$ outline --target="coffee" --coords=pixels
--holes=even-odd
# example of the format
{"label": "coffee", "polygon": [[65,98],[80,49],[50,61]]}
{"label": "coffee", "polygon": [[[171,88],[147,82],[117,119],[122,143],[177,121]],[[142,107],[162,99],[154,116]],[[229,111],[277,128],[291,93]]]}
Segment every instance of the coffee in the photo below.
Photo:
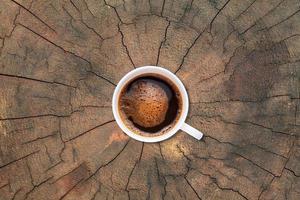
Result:
{"label": "coffee", "polygon": [[119,112],[122,120],[127,127],[132,131],[137,134],[150,137],[163,134],[175,125],[180,116],[182,107],[182,99],[178,88],[168,79],[162,76],[155,74],[145,74],[132,80],[121,90],[121,92],[118,101]]}

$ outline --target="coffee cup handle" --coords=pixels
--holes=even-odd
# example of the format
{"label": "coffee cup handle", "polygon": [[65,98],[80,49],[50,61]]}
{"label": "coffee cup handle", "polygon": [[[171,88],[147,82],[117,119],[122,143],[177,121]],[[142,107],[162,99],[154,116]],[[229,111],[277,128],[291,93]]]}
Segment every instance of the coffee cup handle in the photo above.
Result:
{"label": "coffee cup handle", "polygon": [[203,137],[203,133],[191,126],[186,123],[183,123],[183,124],[180,129],[187,133],[195,138],[199,140]]}

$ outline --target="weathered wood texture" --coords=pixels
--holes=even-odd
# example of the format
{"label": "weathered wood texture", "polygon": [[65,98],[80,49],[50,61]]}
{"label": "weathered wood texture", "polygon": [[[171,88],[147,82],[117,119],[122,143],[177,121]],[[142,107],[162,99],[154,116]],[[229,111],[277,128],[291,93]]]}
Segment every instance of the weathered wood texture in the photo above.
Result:
{"label": "weathered wood texture", "polygon": [[[34,199],[38,200],[57,199],[85,200],[120,199],[250,199],[300,199],[300,106],[299,102],[300,70],[300,0],[294,0],[105,0],[0,0],[0,199]],[[203,140],[197,141],[181,132],[169,140],[158,144],[145,144],[132,140],[122,133],[113,119],[111,105],[113,89],[123,75],[136,67],[145,65],[159,65],[175,72],[183,81],[189,93],[191,103],[188,122],[205,133]]]}

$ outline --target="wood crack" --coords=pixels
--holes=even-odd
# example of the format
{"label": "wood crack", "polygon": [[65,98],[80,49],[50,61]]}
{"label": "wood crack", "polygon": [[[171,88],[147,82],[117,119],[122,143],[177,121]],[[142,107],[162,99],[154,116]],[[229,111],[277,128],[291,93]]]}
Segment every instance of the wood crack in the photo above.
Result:
{"label": "wood crack", "polygon": [[236,21],[239,17],[240,19],[240,15],[241,17],[247,10],[248,12],[248,9],[257,1],[255,0],[251,2],[246,8],[246,9],[241,12],[233,21]]}
{"label": "wood crack", "polygon": [[207,104],[224,103],[236,102],[247,103],[262,103],[269,100],[273,98],[276,98],[287,97],[291,99],[295,99],[290,95],[292,94],[277,94],[279,95],[267,96],[258,100],[249,100],[233,99],[216,100],[214,101],[206,101],[192,102],[189,104]]}
{"label": "wood crack", "polygon": [[227,1],[218,11],[211,21],[209,25],[209,33],[211,33],[213,24],[215,20],[220,13],[226,6],[231,0],[227,0]]}
{"label": "wood crack", "polygon": [[82,167],[84,163],[82,163],[80,164],[70,171],[68,173],[64,174],[51,182],[51,184],[53,184],[57,182],[63,178],[71,174],[81,167]]}
{"label": "wood crack", "polygon": [[161,12],[161,16],[163,17],[164,8],[165,6],[165,1],[167,0],[163,0],[163,2]]}
{"label": "wood crack", "polygon": [[220,119],[223,123],[236,125],[241,126],[243,126],[243,124],[249,124],[254,126],[258,126],[262,128],[267,129],[273,133],[277,133],[282,134],[286,136],[293,136],[293,133],[284,132],[280,131],[276,131],[272,128],[261,125],[250,121],[242,121],[234,122],[225,120],[221,115],[213,115],[211,116],[198,114],[197,115],[193,115],[189,118],[196,117],[212,118],[216,118]]}
{"label": "wood crack", "polygon": [[162,181],[160,180],[162,176],[163,180],[163,183],[164,181],[163,186],[163,190],[162,199],[164,200],[167,193],[166,189],[167,183],[166,178],[162,175],[160,173],[159,168],[157,163],[157,159],[155,158],[154,158],[156,169],[157,174],[160,185]]}
{"label": "wood crack", "polygon": [[[189,53],[190,51],[196,43],[197,41],[206,30],[207,28],[204,29],[204,30],[199,33],[199,34],[188,49],[183,57],[181,62],[178,68],[176,69],[175,74],[177,74],[179,70],[181,70],[182,67],[184,63],[186,57]],[[231,0],[228,0],[217,13],[213,18],[209,24],[208,27],[209,28],[208,33],[211,33],[211,30],[213,22],[219,14],[226,6],[230,1]]]}
{"label": "wood crack", "polygon": [[289,136],[292,136],[293,134],[294,133],[290,133],[279,131],[275,131],[273,128],[267,127],[263,125],[259,124],[249,121],[240,121],[240,123],[247,123],[252,125],[261,127],[265,129],[267,129],[274,133],[277,133]]}
{"label": "wood crack", "polygon": [[89,70],[87,71],[85,71],[92,74],[106,81],[111,84],[111,85],[116,86],[116,84],[107,78],[101,75],[100,75],[93,71]]}
{"label": "wood crack", "polygon": [[224,187],[220,186],[220,184],[218,182],[217,178],[214,177],[209,174],[204,173],[198,170],[196,170],[196,171],[205,176],[209,177],[212,181],[220,190],[224,190],[231,191],[238,194],[240,196],[247,200],[249,199],[239,191],[232,188]]}
{"label": "wood crack", "polygon": [[19,15],[20,15],[21,8],[20,6],[18,12],[15,16],[13,22],[13,27],[9,34],[4,36],[3,39],[1,36],[0,39],[2,39],[2,46],[0,48],[0,55],[2,55],[2,51],[4,47],[5,43],[5,40],[8,38],[10,38],[15,30],[16,26],[17,26],[16,21]]}
{"label": "wood crack", "polygon": [[223,69],[224,74],[227,72],[228,66],[231,62],[232,60],[236,55],[236,54],[240,48],[243,48],[243,46],[245,43],[244,41],[243,44],[239,46],[235,49],[233,53],[229,59],[227,63],[225,63],[224,70]]}
{"label": "wood crack", "polygon": [[[286,159],[284,166],[282,169],[281,174],[278,176],[273,176],[272,180],[268,183],[268,185],[264,188],[263,189],[260,194],[258,198],[259,199],[260,199],[263,193],[268,189],[269,189],[269,188],[274,180],[276,179],[274,178],[280,178],[282,176],[283,172],[285,169],[288,170],[288,168],[286,168],[286,166],[292,154],[292,150],[294,146],[295,142],[297,138],[295,137],[292,144],[291,148],[289,149],[288,156],[289,154],[288,159]],[[293,173],[292,170],[291,172]],[[294,175],[296,175],[295,173]]]}
{"label": "wood crack", "polygon": [[[61,149],[61,151],[59,153],[59,157],[62,163],[64,161],[62,157],[62,155],[66,147],[65,141],[63,139],[61,128],[61,120],[59,120],[59,136],[63,146]],[[53,167],[58,165],[60,162],[58,162],[58,163],[48,169],[47,168],[47,172],[50,168],[54,168]]]}
{"label": "wood crack", "polygon": [[275,10],[284,2],[286,1],[284,0],[281,1],[274,7],[261,17],[257,19],[254,23],[242,32],[241,31],[240,35],[246,34],[245,33],[251,29],[253,27],[257,25],[257,22],[261,21],[261,20],[267,16]]}
{"label": "wood crack", "polygon": [[123,147],[111,160],[104,164],[98,167],[95,171],[95,172],[90,175],[85,181],[86,181],[95,176],[102,168],[107,166],[113,162],[115,160],[116,160],[119,155],[124,151],[130,140],[130,138],[125,144]]}
{"label": "wood crack", "polygon": [[276,23],[271,26],[263,28],[257,31],[258,32],[266,30],[268,30],[268,31],[278,25],[283,23],[291,18],[299,12],[300,12],[300,9],[298,10],[297,11],[293,13],[289,16],[286,18],[282,20],[277,23]]}
{"label": "wood crack", "polygon": [[271,180],[266,186],[266,187],[263,188],[258,197],[258,200],[260,199],[262,195],[270,186],[272,184],[273,180],[275,180],[276,177],[274,175]]}
{"label": "wood crack", "polygon": [[10,185],[8,184],[10,183],[7,183],[5,184],[1,186],[0,185],[0,190]]}
{"label": "wood crack", "polygon": [[202,200],[202,199],[195,189],[189,181],[187,177],[188,174],[191,168],[191,163],[192,161],[185,153],[180,147],[178,144],[176,146],[179,151],[187,161],[187,166],[186,164],[187,170],[185,173],[185,174],[179,176],[183,176],[183,177],[189,186],[195,194],[196,195],[198,199]]}
{"label": "wood crack", "polygon": [[32,192],[33,192],[39,187],[47,182],[54,177],[52,176],[44,180],[38,184],[33,184],[33,188],[26,193],[25,196],[24,200],[28,199],[28,198]]}
{"label": "wood crack", "polygon": [[26,11],[28,12],[37,19],[50,29],[54,32],[56,33],[55,29],[54,29],[39,17],[31,11],[25,7],[21,4],[15,1],[16,0],[11,0],[12,2],[16,4],[22,8]]}
{"label": "wood crack", "polygon": [[189,186],[193,191],[196,195],[198,199],[202,200],[202,199],[199,195],[195,189],[189,181],[187,177],[185,175],[184,178]]}
{"label": "wood crack", "polygon": [[19,188],[14,194],[12,198],[12,200],[14,200],[19,192],[23,189],[21,188]]}
{"label": "wood crack", "polygon": [[129,200],[130,198],[130,192],[128,188],[130,181],[132,175],[137,165],[140,163],[143,151],[144,145],[144,143],[142,143],[142,145],[141,149],[140,154],[133,167],[128,177],[127,182],[125,188],[125,192],[126,190]]}
{"label": "wood crack", "polygon": [[60,164],[64,162],[63,161],[61,158],[61,154],[60,157],[61,160],[60,160],[54,164],[49,167],[49,168],[45,170],[47,172],[54,168]]}
{"label": "wood crack", "polygon": [[[264,147],[260,146],[256,144],[250,144],[248,145],[244,145],[247,146],[255,146],[255,147],[260,149],[264,151],[275,155],[280,157],[284,159],[288,159],[288,157],[282,155],[269,150]],[[241,148],[243,147],[238,147]]]}
{"label": "wood crack", "polygon": [[118,27],[118,31],[121,35],[121,43],[126,52],[127,55],[134,69],[136,68],[135,64],[134,64],[133,60],[130,55],[127,45],[125,44],[124,37],[125,39],[123,32],[121,31],[120,22],[122,24],[128,24],[124,22],[123,22],[118,12],[117,11],[116,7],[112,6],[105,1],[107,0],[104,0],[105,5],[106,5],[113,8],[120,23],[119,22]]}
{"label": "wood crack", "polygon": [[41,140],[51,137],[54,137],[58,135],[58,133],[53,133],[55,134],[51,134],[44,136],[35,138],[35,139],[20,143],[23,145],[35,142]]}
{"label": "wood crack", "polygon": [[[37,3],[32,0],[25,3],[19,0],[11,0],[4,8],[4,30],[0,37],[0,51],[3,67],[11,67],[9,72],[0,72],[3,87],[11,85],[11,89],[4,94],[4,112],[0,119],[0,127],[5,129],[4,147],[18,148],[9,154],[4,148],[0,170],[12,171],[12,177],[24,172],[20,180],[8,178],[5,174],[0,188],[7,199],[32,198],[42,197],[56,190],[55,198],[60,199],[80,198],[105,199],[121,198],[128,199],[141,198],[150,199],[189,198],[196,199],[213,198],[264,199],[272,196],[278,184],[278,197],[293,197],[299,171],[297,167],[297,151],[299,106],[296,105],[300,98],[295,85],[297,81],[298,47],[296,43],[300,35],[296,30],[300,7],[284,0],[277,0],[270,4],[253,0],[236,4],[229,0],[201,3],[191,0],[185,2],[159,1],[147,0],[140,2],[121,0],[115,3],[108,0],[88,2],[84,0],[69,0],[62,2]],[[183,77],[189,75],[197,78],[189,82],[185,85],[197,94],[206,96],[191,103],[192,111],[188,117],[191,122],[217,124],[219,132],[231,130],[231,134],[222,136],[208,132],[200,143],[192,142],[188,145],[181,143],[183,138],[175,138],[175,143],[157,143],[150,146],[108,133],[108,141],[100,141],[103,147],[112,140],[117,141],[116,146],[102,151],[103,159],[89,162],[90,152],[84,146],[93,144],[93,140],[84,140],[95,133],[115,129],[115,120],[96,114],[110,112],[111,104],[88,94],[98,93],[88,86],[86,81],[92,79],[97,82],[93,86],[105,95],[113,90],[124,70],[113,69],[118,61],[132,68],[138,67],[132,46],[137,45],[130,37],[131,32],[148,31],[151,27],[155,29],[155,35],[146,35],[143,39],[147,42],[158,38],[154,52],[154,65],[161,65],[165,63],[176,63],[173,72]],[[20,90],[15,85],[24,84],[30,87],[41,87],[37,93],[29,96],[29,102],[24,102],[24,95],[10,102],[9,98]],[[204,74],[188,73],[192,67],[202,68],[196,61],[203,58],[204,64],[214,64]],[[93,124],[78,131],[82,124],[71,122],[71,126],[63,127],[64,120],[74,118],[75,122],[80,116]],[[30,98],[37,102],[42,101],[46,108],[40,111],[30,104]],[[132,158],[127,159],[127,169],[120,170],[121,164],[130,153]],[[23,132],[31,135],[16,143],[17,136]],[[220,90],[213,91],[206,87],[216,84],[221,86]],[[268,32],[287,27],[277,35]],[[136,26],[139,19],[145,21],[148,25]],[[8,108],[20,107],[20,102],[28,111]],[[18,66],[24,62],[31,64],[26,69]],[[100,29],[110,23],[112,31]],[[52,103],[61,105],[65,110],[57,109]],[[227,113],[227,111],[238,106],[234,113]],[[41,130],[45,134],[34,134],[37,129]],[[72,64],[70,68],[64,70],[62,66]],[[76,131],[71,135],[65,134],[72,129]],[[44,24],[45,23],[56,29],[57,33]],[[284,143],[276,147],[281,137]],[[87,111],[89,119],[81,115]],[[13,169],[21,165],[21,172]],[[260,29],[264,29],[258,35],[254,33]],[[261,135],[262,139],[256,139],[254,135]],[[13,2],[21,2],[25,8]],[[43,69],[35,69],[41,65],[45,65]],[[205,85],[195,89],[197,84]],[[288,53],[285,42],[289,43]],[[79,43],[83,39],[87,45]],[[178,51],[172,51],[171,47],[175,47]],[[103,62],[113,59],[113,63]],[[212,191],[217,194],[204,194]],[[76,150],[82,146],[82,152]],[[47,48],[53,51],[46,53]],[[81,166],[83,162],[89,166]],[[121,181],[117,177],[124,177]],[[170,35],[174,36],[171,42]]]}
{"label": "wood crack", "polygon": [[228,33],[224,39],[222,45],[223,49],[222,53],[223,51],[223,54],[227,51],[226,44],[230,36],[235,32],[237,31],[234,29],[232,31]]}
{"label": "wood crack", "polygon": [[[262,150],[275,155],[281,157],[285,159],[289,159],[288,158],[284,156],[268,150],[265,148],[255,144],[249,144],[244,146],[254,146],[260,149],[262,149]],[[241,149],[242,147],[231,143],[229,142],[224,142],[217,139],[208,135],[204,137],[206,138],[210,138],[218,142],[218,143],[231,145],[232,146],[238,149]],[[207,159],[205,158],[199,158],[201,159]],[[211,158],[216,159],[218,158],[214,158],[213,157]],[[200,157],[196,157],[198,158]],[[218,160],[220,160],[219,158]]]}
{"label": "wood crack", "polygon": [[125,43],[124,39],[124,35],[122,31],[121,32],[120,24],[118,24],[118,30],[121,35],[121,41],[122,45],[125,49],[127,55],[133,67],[136,68],[136,67],[130,55],[128,48]]}
{"label": "wood crack", "polygon": [[237,145],[230,142],[224,141],[222,141],[209,135],[206,135],[202,138],[206,139],[204,138],[209,138],[218,142],[218,143],[231,145],[231,146],[236,148],[240,148],[241,147]]}
{"label": "wood crack", "polygon": [[187,4],[184,9],[184,12],[178,21],[181,22],[179,21],[183,21],[183,20],[186,15],[187,11],[190,11],[191,10],[193,6],[194,0],[191,0],[188,6]]}
{"label": "wood crack", "polygon": [[53,162],[53,158],[51,156],[47,147],[47,145],[44,145],[45,149],[45,152],[48,158],[50,163],[52,164]]}
{"label": "wood crack", "polygon": [[[102,34],[100,34],[92,27],[87,24],[83,19],[82,13],[80,11],[77,7],[72,0],[70,0],[71,5],[76,9],[80,16],[80,19],[81,21],[86,27],[87,28],[93,32],[95,34],[103,41],[105,39],[100,35]],[[69,16],[73,18],[67,11],[64,7],[63,7],[68,14]],[[90,13],[92,14],[88,7],[87,7]]]}
{"label": "wood crack", "polygon": [[259,168],[275,177],[278,177],[278,175],[276,175],[270,171],[262,167],[253,161],[238,153],[234,152],[232,153],[238,156],[243,158],[244,159],[248,161]]}
{"label": "wood crack", "polygon": [[123,22],[119,14],[116,9],[117,8],[107,3],[106,0],[104,0],[105,5],[110,7],[113,8],[117,16],[117,17],[122,24],[127,24]]}
{"label": "wood crack", "polygon": [[[66,50],[62,47],[56,44],[45,37],[36,32],[28,27],[22,24],[19,24],[23,27],[33,33],[39,37],[40,37],[51,44],[58,48],[62,50],[63,52],[68,53],[74,56],[75,57],[80,59],[86,62],[90,67],[90,69],[94,68],[93,67],[92,63],[88,60],[70,51]],[[112,83],[112,81],[108,81],[108,79],[101,76],[103,78],[110,83]],[[88,70],[89,71],[91,72],[91,70]]]}
{"label": "wood crack", "polygon": [[295,173],[292,169],[285,167],[283,168],[285,169],[292,173],[294,176],[299,178],[300,176],[300,175],[297,175],[296,172]]}
{"label": "wood crack", "polygon": [[35,31],[24,25],[20,23],[18,24],[23,27],[33,33],[39,37],[43,39],[49,43],[62,50],[63,52],[68,53],[74,56],[75,57],[79,58],[79,59],[83,60],[88,63],[91,64],[90,61],[89,61],[82,57],[70,51],[66,50],[62,47],[51,41],[45,37]]}
{"label": "wood crack", "polygon": [[85,178],[81,178],[78,182],[71,187],[66,193],[62,195],[59,199],[60,200],[64,199],[69,193],[81,183],[84,179]]}
{"label": "wood crack", "polygon": [[157,144],[159,145],[159,149],[160,153],[162,159],[165,160],[164,156],[162,152],[161,145],[161,143]]}
{"label": "wood crack", "polygon": [[32,81],[43,83],[50,84],[54,84],[61,85],[67,87],[76,88],[76,86],[74,86],[63,83],[55,81],[49,81],[38,79],[27,77],[17,75],[7,74],[0,73],[0,77],[1,76],[12,78],[22,79]]}
{"label": "wood crack", "polygon": [[109,120],[109,121],[102,123],[88,130],[81,133],[74,137],[67,140],[64,140],[64,142],[69,142],[74,140],[84,135],[89,132],[105,125],[116,121],[114,120]]}
{"label": "wood crack", "polygon": [[177,74],[179,70],[181,70],[182,67],[184,63],[186,57],[189,53],[190,51],[196,43],[197,41],[202,35],[205,31],[205,28],[196,38],[191,45],[187,50],[182,59],[180,64],[178,68],[176,69],[175,74]]}
{"label": "wood crack", "polygon": [[17,120],[28,119],[35,118],[50,117],[54,117],[61,118],[70,117],[73,113],[77,112],[81,112],[78,110],[74,110],[76,111],[73,111],[69,114],[65,115],[49,114],[44,114],[36,115],[28,116],[14,117],[0,118],[0,121],[4,121]]}
{"label": "wood crack", "polygon": [[158,66],[160,55],[160,53],[163,43],[164,45],[167,39],[167,35],[168,29],[170,26],[171,22],[169,21],[168,20],[168,25],[166,27],[164,35],[164,39],[161,41],[158,51],[157,59],[156,64],[156,66]]}
{"label": "wood crack", "polygon": [[218,72],[217,73],[212,75],[209,77],[199,80],[198,83],[202,83],[207,81],[222,74],[224,73],[223,69],[222,71]]}
{"label": "wood crack", "polygon": [[41,150],[36,150],[38,151],[35,151],[26,155],[16,159],[0,166],[0,170],[1,169],[12,164],[24,159],[39,152]]}

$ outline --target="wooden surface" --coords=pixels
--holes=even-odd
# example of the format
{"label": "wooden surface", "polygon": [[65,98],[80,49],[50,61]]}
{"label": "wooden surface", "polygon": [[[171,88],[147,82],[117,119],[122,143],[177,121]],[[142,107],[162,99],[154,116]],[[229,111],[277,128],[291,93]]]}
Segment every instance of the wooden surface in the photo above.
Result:
{"label": "wooden surface", "polygon": [[[0,200],[32,199],[36,200],[57,199],[84,200],[125,199],[220,199],[224,200],[247,199],[300,199],[300,108],[299,104],[300,68],[300,1],[296,0],[152,0],[44,0],[35,1],[24,0],[0,0]],[[160,65],[176,73],[187,87],[190,98],[190,110],[187,122],[205,133],[203,140],[197,141],[181,131],[166,142],[154,144],[143,144],[127,137],[118,127],[112,116],[111,103],[114,87],[123,75],[136,67],[145,65]]]}

